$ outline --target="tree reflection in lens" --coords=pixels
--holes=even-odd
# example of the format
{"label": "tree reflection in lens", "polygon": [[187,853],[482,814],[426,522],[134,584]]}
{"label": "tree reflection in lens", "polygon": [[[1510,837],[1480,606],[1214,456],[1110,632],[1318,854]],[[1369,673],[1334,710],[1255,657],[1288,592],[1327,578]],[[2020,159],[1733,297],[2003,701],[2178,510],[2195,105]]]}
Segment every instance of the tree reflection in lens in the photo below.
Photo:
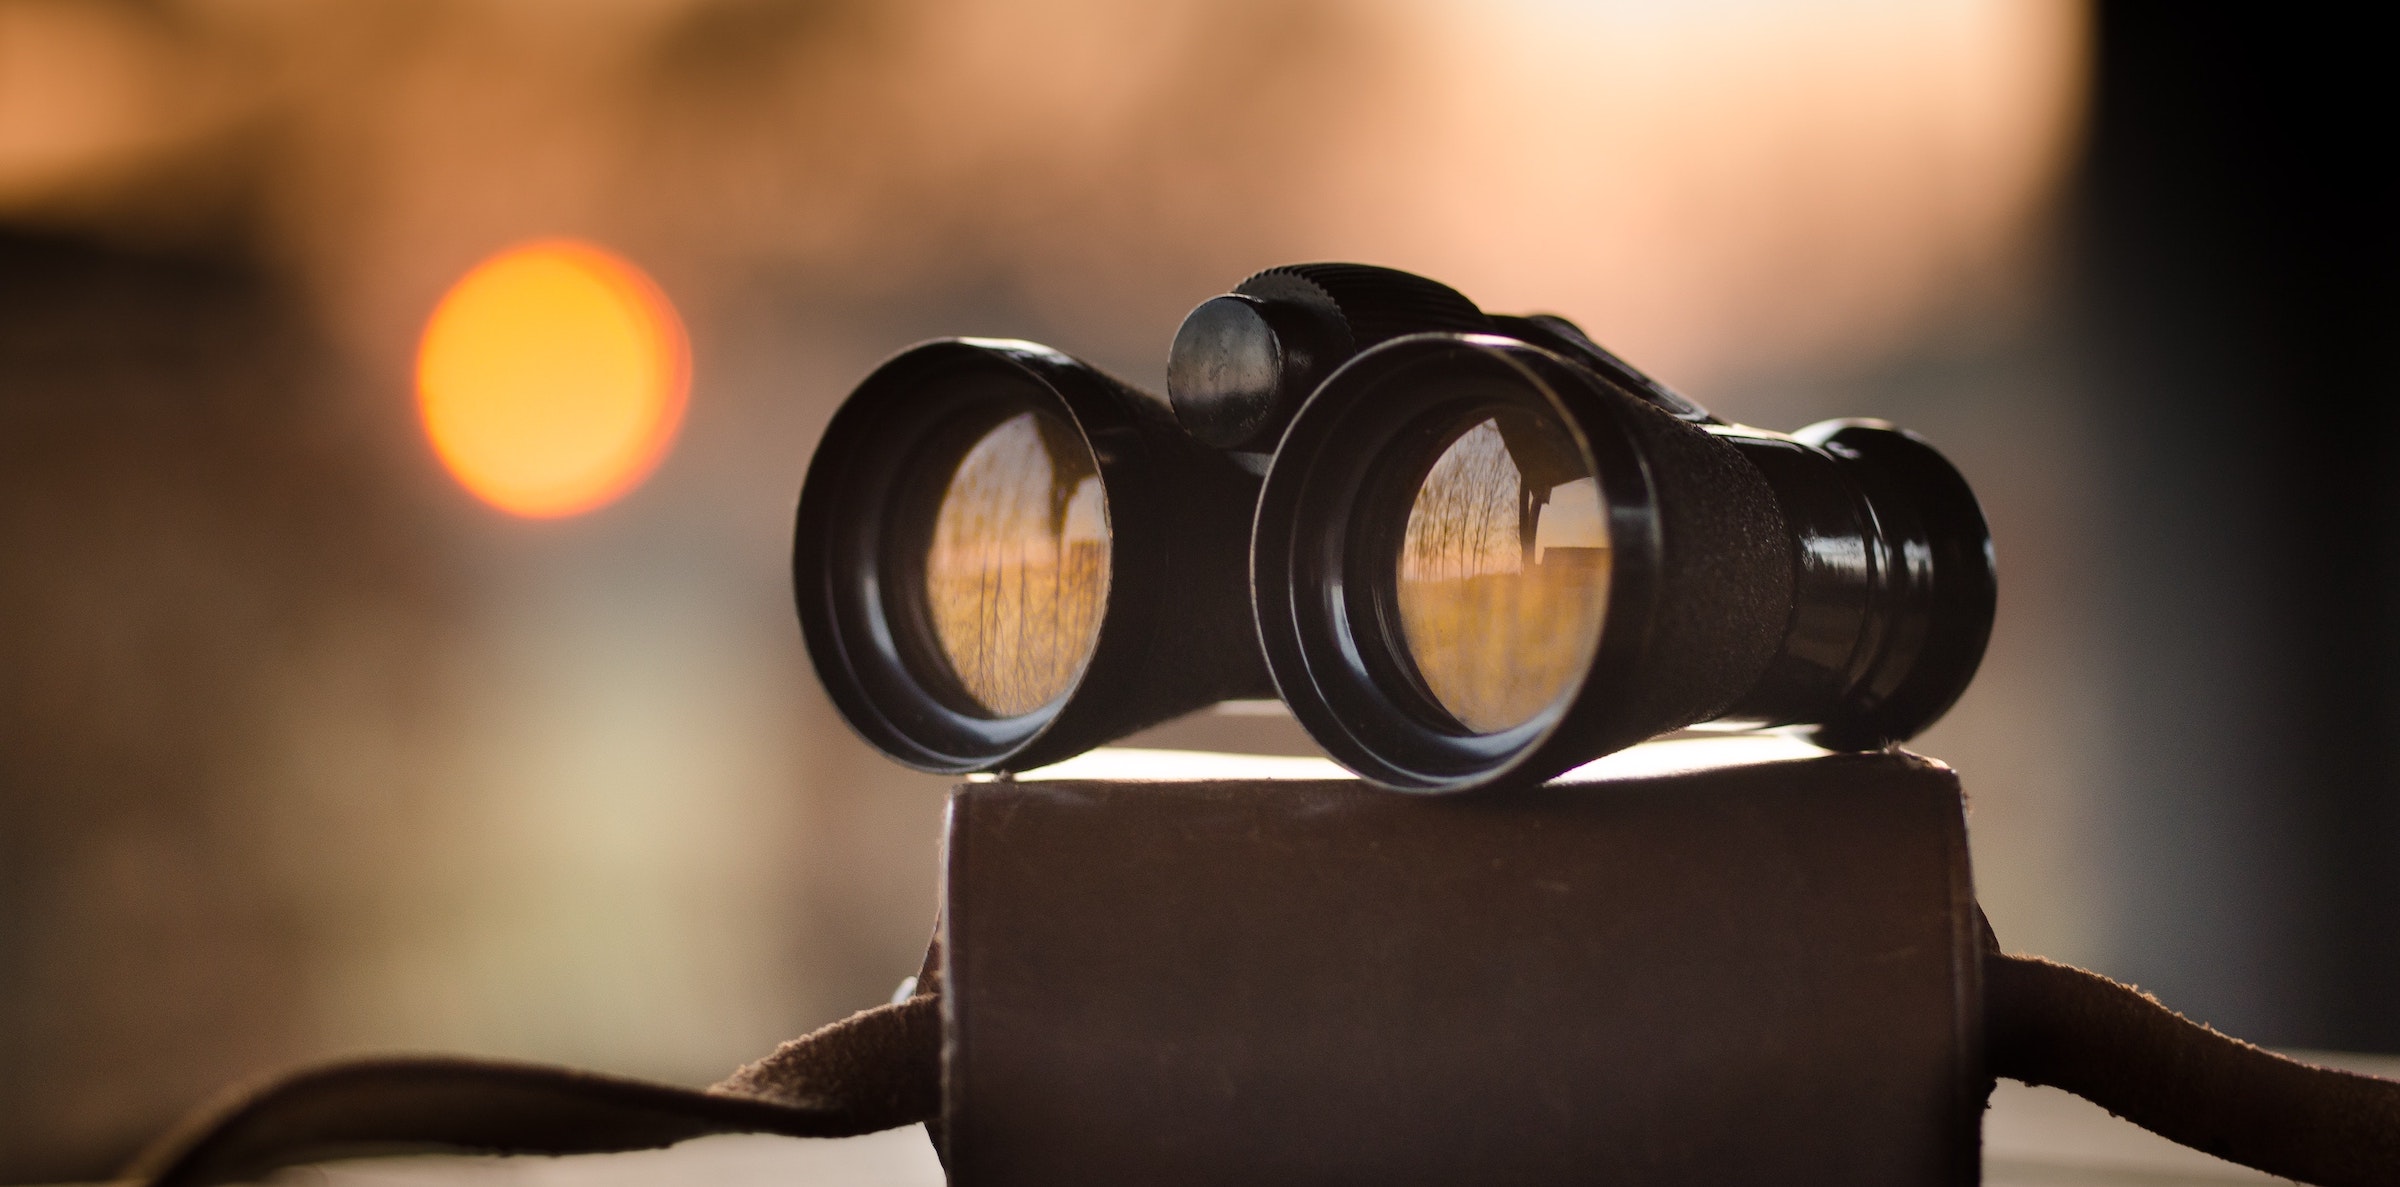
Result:
{"label": "tree reflection in lens", "polygon": [[925,588],[931,622],[942,653],[964,690],[982,707],[1001,717],[1031,712],[1065,692],[1083,669],[1096,640],[1109,580],[1110,543],[1104,499],[1095,461],[1074,430],[1051,416],[1025,411],[992,428],[959,460],[938,510],[925,562]]}
{"label": "tree reflection in lens", "polygon": [[1610,551],[1604,509],[1594,477],[1573,442],[1544,418],[1510,410],[1481,421],[1453,439],[1429,469],[1414,495],[1397,566],[1397,602],[1408,652],[1433,697],[1461,723],[1478,732],[1495,732],[1524,723],[1560,697],[1588,665],[1599,641],[1610,575]]}

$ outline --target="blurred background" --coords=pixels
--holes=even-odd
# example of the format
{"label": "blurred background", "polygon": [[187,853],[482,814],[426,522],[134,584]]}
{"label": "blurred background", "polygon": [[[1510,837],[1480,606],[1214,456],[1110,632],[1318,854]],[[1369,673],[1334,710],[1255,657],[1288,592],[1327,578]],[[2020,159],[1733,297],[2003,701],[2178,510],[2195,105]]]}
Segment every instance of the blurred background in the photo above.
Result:
{"label": "blurred background", "polygon": [[[1881,415],[1920,430],[1958,462],[1987,504],[2004,576],[2000,617],[1979,683],[1917,747],[1963,772],[1981,896],[2004,944],[2107,971],[2226,1031],[2277,1045],[2400,1051],[2400,468],[2394,467],[2392,210],[2375,39],[2307,6],[2241,17],[2110,0],[899,0],[0,0],[0,1183],[103,1176],[169,1120],[232,1081],[343,1052],[433,1049],[535,1058],[703,1085],[783,1039],[882,998],[915,966],[932,921],[943,781],[897,770],[846,732],[810,674],[788,601],[788,518],[817,433],[848,388],[885,354],[937,333],[1034,337],[1156,390],[1182,313],[1265,265],[1348,258],[1426,272],[1499,312],[1553,311],[1728,417],[1785,430],[1831,415]],[[689,397],[591,499],[529,516],[477,495],[432,446],[415,395],[419,341],[445,292],[497,252],[561,236],[597,245],[644,271],[688,338]],[[1156,734],[1274,750],[1294,742],[1288,720],[1214,718]]]}

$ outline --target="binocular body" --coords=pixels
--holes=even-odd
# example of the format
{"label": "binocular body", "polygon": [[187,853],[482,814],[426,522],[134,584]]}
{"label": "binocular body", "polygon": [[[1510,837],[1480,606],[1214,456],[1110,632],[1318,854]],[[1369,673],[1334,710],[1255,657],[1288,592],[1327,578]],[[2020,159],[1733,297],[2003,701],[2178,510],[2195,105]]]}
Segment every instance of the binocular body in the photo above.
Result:
{"label": "binocular body", "polygon": [[1195,310],[1176,340],[1164,399],[1034,343],[951,338],[911,348],[872,373],[829,424],[802,492],[793,559],[800,614],[815,665],[845,718],[866,739],[904,764],[947,773],[1029,770],[1222,699],[1280,695],[1319,745],[1352,770],[1390,788],[1429,791],[1539,781],[1641,739],[1706,721],[1734,728],[1805,726],[1827,747],[1869,749],[1909,737],[1943,713],[1970,681],[1987,638],[1996,594],[1988,530],[1966,482],[1923,440],[1876,421],[1831,421],[1789,436],[1725,424],[1600,348],[1562,318],[1491,317],[1434,281],[1354,264],[1271,269]]}

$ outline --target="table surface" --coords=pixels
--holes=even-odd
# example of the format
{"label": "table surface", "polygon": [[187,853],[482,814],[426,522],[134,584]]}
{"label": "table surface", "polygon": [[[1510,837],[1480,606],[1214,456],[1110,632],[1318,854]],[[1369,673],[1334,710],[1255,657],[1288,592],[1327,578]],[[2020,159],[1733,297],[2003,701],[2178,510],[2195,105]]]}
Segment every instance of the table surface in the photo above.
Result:
{"label": "table surface", "polygon": [[[716,1187],[940,1187],[944,1178],[921,1126],[850,1139],[812,1140],[749,1136],[711,1137],[662,1151],[560,1158],[472,1158],[432,1157],[349,1161],[286,1172],[276,1181],[330,1187],[649,1187],[654,1184],[710,1184]],[[2286,1182],[2169,1143],[2066,1093],[2002,1080],[1985,1121],[1984,1182],[1992,1187],[2205,1187]],[[2400,1058],[2306,1055],[2311,1059],[2380,1074],[2400,1074]]]}

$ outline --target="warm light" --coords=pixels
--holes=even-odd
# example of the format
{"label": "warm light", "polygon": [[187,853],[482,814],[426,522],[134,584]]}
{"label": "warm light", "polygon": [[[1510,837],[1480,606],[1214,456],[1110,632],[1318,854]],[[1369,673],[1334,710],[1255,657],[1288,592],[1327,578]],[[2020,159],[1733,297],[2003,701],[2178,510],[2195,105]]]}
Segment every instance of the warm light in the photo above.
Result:
{"label": "warm light", "polygon": [[689,381],[688,349],[680,320],[666,299],[637,267],[595,246],[571,241],[545,241],[513,248],[479,264],[446,293],[428,321],[418,354],[418,406],[432,445],[450,472],[475,495],[506,512],[529,517],[558,517],[589,511],[622,496],[649,474],[674,438],[684,409]]}

